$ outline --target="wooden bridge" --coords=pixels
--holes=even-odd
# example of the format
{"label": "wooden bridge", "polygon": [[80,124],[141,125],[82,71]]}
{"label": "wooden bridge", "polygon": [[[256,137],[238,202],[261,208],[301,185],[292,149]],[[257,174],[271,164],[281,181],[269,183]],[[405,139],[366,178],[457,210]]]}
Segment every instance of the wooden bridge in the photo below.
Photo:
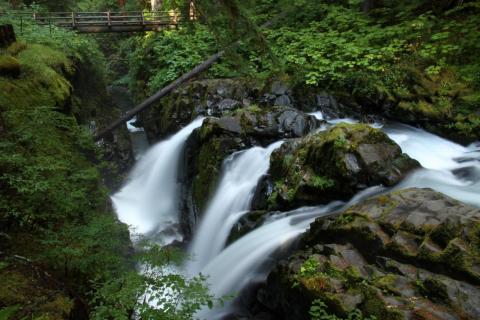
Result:
{"label": "wooden bridge", "polygon": [[[168,28],[174,28],[186,21],[172,12],[161,11],[141,12],[60,12],[44,13],[18,14],[18,17],[21,21],[23,26],[23,21],[32,20],[36,23],[42,25],[57,26],[71,29],[83,33],[131,32],[152,31],[157,31]],[[196,19],[192,16],[187,19],[187,22]]]}

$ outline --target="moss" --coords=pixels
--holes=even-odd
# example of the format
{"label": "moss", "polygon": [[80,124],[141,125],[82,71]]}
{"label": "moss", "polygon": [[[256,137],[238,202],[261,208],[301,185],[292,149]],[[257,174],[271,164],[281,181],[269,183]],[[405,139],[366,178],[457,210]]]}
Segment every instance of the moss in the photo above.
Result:
{"label": "moss", "polygon": [[318,294],[322,294],[326,291],[330,290],[332,286],[331,287],[330,278],[328,278],[330,277],[320,274],[314,276],[303,278],[301,280],[302,285],[308,290],[314,293]]}
{"label": "moss", "polygon": [[0,76],[7,76],[16,78],[20,75],[21,69],[20,71],[21,66],[18,60],[11,56],[1,55],[0,56]]}
{"label": "moss", "polygon": [[330,189],[331,188],[335,185],[335,181],[332,179],[323,176],[313,175],[314,176],[310,176],[307,182],[307,185],[316,188],[320,190]]}
{"label": "moss", "polygon": [[70,314],[73,308],[73,303],[71,299],[60,290],[52,287],[52,284],[45,283],[45,280],[41,280],[36,278],[37,271],[25,269],[25,266],[17,266],[15,271],[11,268],[0,273],[0,282],[3,284],[0,287],[0,307],[15,306],[19,306],[16,316],[22,318],[27,315],[37,319],[39,318],[51,320],[59,320],[67,318]]}
{"label": "moss", "polygon": [[23,73],[21,78],[17,79],[10,79],[0,78],[0,106],[14,106],[17,108],[24,108],[32,106],[54,106],[63,107],[68,106],[71,102],[70,100],[72,87],[66,76],[71,75],[74,71],[72,63],[63,53],[41,45],[29,45],[19,52],[16,58],[21,65]]}
{"label": "moss", "polygon": [[397,281],[398,277],[397,275],[391,274],[386,274],[385,276],[378,278],[373,282],[375,286],[388,292],[394,293],[398,293],[398,291],[395,287],[395,282]]}
{"label": "moss", "polygon": [[199,171],[193,180],[192,191],[193,198],[201,213],[206,207],[207,203],[214,191],[221,168],[224,157],[224,151],[221,146],[221,140],[217,138],[213,138],[203,144],[200,150],[198,158],[198,165]]}
{"label": "moss", "polygon": [[447,287],[442,282],[435,278],[426,278],[421,284],[421,288],[423,289],[422,293],[428,297],[430,299],[435,302],[444,303],[448,303],[449,299],[448,296]]}
{"label": "moss", "polygon": [[19,53],[27,48],[27,44],[23,42],[19,41],[12,43],[7,49],[6,51],[11,55],[15,56]]}
{"label": "moss", "polygon": [[400,320],[404,319],[404,318],[400,311],[394,307],[389,305],[385,305],[382,299],[378,297],[379,293],[373,288],[367,285],[365,285],[361,290],[364,297],[364,305],[363,303],[362,311],[366,314],[375,316],[379,320]]}

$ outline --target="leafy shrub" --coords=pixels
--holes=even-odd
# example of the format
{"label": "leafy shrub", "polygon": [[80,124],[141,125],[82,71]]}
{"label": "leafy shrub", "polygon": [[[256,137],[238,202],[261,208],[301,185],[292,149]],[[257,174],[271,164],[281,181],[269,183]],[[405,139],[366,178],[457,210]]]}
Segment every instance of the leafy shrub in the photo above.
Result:
{"label": "leafy shrub", "polygon": [[311,316],[311,320],[376,320],[376,316],[370,316],[368,317],[364,316],[362,312],[358,309],[354,309],[353,311],[349,312],[346,318],[342,318],[335,315],[327,312],[327,307],[325,303],[321,300],[318,299],[313,302],[309,312]]}

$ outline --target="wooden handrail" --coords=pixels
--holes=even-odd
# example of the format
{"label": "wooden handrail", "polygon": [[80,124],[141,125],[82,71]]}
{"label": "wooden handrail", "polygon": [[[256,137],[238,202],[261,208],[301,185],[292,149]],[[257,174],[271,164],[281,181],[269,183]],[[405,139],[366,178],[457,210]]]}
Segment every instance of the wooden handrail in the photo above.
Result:
{"label": "wooden handrail", "polygon": [[182,19],[182,17],[166,11],[123,11],[87,12],[11,12],[0,12],[0,15],[4,14],[8,14],[19,17],[22,22],[29,18],[41,25],[49,25],[51,30],[52,25],[73,29],[82,32],[119,32],[142,31],[156,31],[169,27],[167,26],[176,27],[181,24],[190,22],[189,18]]}

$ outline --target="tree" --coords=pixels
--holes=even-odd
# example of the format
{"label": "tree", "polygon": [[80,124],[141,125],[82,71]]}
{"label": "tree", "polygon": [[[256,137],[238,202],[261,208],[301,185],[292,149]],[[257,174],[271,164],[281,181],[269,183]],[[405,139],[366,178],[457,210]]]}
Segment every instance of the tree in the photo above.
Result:
{"label": "tree", "polygon": [[206,278],[202,275],[188,279],[173,269],[182,263],[184,256],[179,250],[171,248],[162,248],[155,245],[149,248],[150,244],[147,242],[143,244],[143,250],[137,259],[140,264],[141,273],[129,272],[120,277],[112,278],[108,282],[97,285],[95,300],[97,306],[92,315],[93,319],[123,319],[128,320],[134,312],[140,319],[161,320],[184,320],[193,319],[196,313],[203,308],[212,308],[215,302],[223,304],[223,299],[216,300],[209,292],[205,282]]}

